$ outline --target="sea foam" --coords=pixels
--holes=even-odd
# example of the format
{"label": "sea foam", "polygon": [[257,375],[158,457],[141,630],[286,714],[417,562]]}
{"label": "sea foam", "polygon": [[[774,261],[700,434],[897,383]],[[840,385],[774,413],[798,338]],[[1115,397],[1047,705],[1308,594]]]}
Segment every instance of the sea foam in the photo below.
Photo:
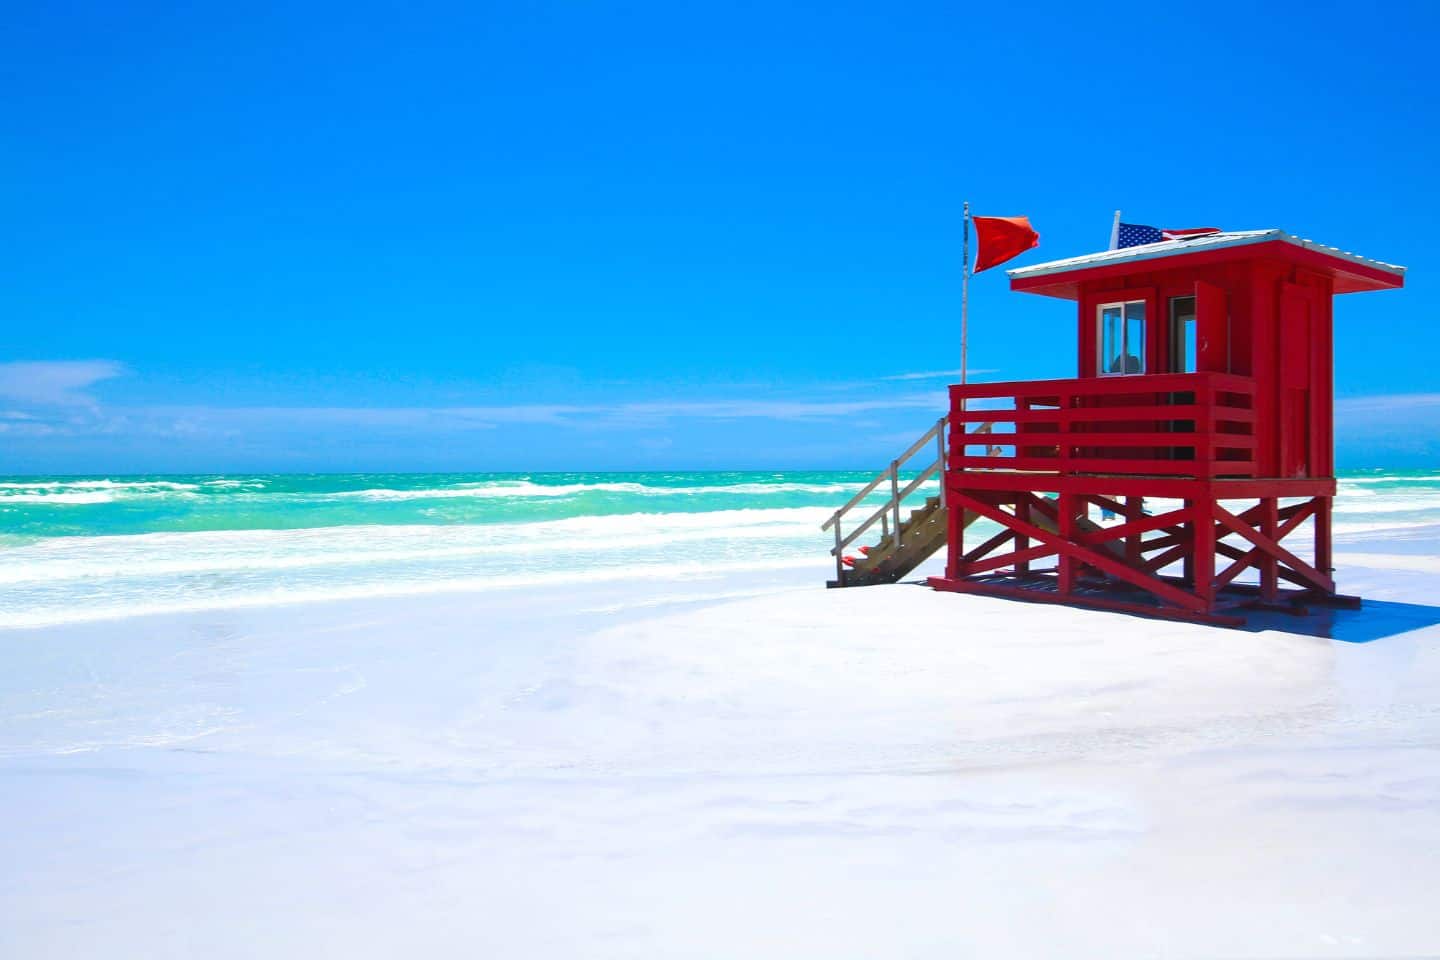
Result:
{"label": "sea foam", "polygon": [[[814,566],[817,585],[832,568],[833,533],[820,530],[826,519],[874,475],[866,473],[671,473],[640,474],[215,476],[94,478],[3,478],[0,482],[0,626],[29,626],[178,610],[221,609],[289,601],[561,582],[566,579],[658,576],[676,568],[744,570],[789,565]],[[1440,522],[1440,481],[1432,477],[1370,475],[1341,479],[1333,528],[1341,536],[1383,532],[1398,538]],[[847,521],[846,533],[883,502],[884,489]],[[1146,508],[1159,513],[1180,505],[1152,498]],[[867,533],[854,548],[879,538],[877,528]],[[981,538],[991,533],[987,520],[973,530]],[[1294,534],[1298,544],[1309,534],[1308,525]]]}

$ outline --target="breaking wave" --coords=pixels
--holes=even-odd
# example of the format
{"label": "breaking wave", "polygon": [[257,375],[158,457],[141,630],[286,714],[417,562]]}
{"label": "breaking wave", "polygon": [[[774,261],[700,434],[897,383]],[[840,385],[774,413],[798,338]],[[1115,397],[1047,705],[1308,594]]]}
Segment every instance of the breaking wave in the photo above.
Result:
{"label": "breaking wave", "polygon": [[[814,568],[818,584],[830,570],[833,536],[820,525],[874,476],[869,472],[794,472],[779,473],[483,474],[384,474],[62,478],[0,477],[0,626],[35,626],[158,612],[238,607],[303,600],[494,588],[570,580],[670,576],[677,570],[762,570],[789,566]],[[1334,531],[1348,537],[1382,535],[1392,539],[1429,536],[1440,526],[1440,476],[1399,474],[1341,478]]]}
{"label": "breaking wave", "polygon": [[452,499],[467,498],[561,498],[593,493],[625,494],[652,497],[722,495],[773,496],[795,493],[822,494],[852,493],[861,487],[862,483],[760,483],[756,482],[714,485],[680,486],[663,486],[634,482],[609,482],[558,484],[540,484],[528,481],[496,481],[425,489],[397,489],[379,488],[338,492],[331,495],[338,498],[353,497],[374,500]]}
{"label": "breaking wave", "polygon": [[92,504],[113,502],[116,498],[113,493],[97,491],[93,492],[13,493],[14,494],[0,493],[0,506],[8,504]]}
{"label": "breaking wave", "polygon": [[551,579],[626,578],[673,574],[677,568],[738,570],[811,565],[826,570],[829,557],[815,548],[820,526],[830,512],[820,507],[574,517],[549,522],[438,526],[350,526],[288,530],[236,530],[49,539],[10,547],[0,568],[0,626],[34,626],[154,612],[245,606],[291,599],[315,599],[387,595],[547,582]]}
{"label": "breaking wave", "polygon": [[11,490],[34,490],[62,492],[68,490],[99,490],[144,492],[190,490],[197,490],[198,484],[185,482],[154,480],[118,481],[104,479],[92,480],[7,482],[0,482],[0,491]]}

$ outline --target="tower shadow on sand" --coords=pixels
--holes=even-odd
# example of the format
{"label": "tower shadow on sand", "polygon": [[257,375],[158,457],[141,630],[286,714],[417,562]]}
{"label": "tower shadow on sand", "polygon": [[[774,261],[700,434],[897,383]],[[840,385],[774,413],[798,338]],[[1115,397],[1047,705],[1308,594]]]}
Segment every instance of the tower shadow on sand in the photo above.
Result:
{"label": "tower shadow on sand", "polygon": [[1256,611],[1249,614],[1243,630],[1251,632],[1272,631],[1331,639],[1348,643],[1368,643],[1435,626],[1440,624],[1440,607],[1429,605],[1366,599],[1359,609],[1348,609],[1312,607],[1307,615],[1295,615],[1278,611]]}

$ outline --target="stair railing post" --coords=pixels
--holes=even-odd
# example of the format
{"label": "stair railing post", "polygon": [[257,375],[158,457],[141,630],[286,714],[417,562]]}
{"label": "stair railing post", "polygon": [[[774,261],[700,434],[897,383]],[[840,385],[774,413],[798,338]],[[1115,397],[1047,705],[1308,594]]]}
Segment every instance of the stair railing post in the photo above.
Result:
{"label": "stair railing post", "polygon": [[942,508],[946,507],[946,458],[945,439],[947,417],[941,417],[937,423],[937,461],[939,465],[939,478],[940,484],[939,503]]}
{"label": "stair railing post", "polygon": [[845,579],[844,573],[841,525],[841,514],[837,512],[834,519],[835,541],[834,551],[836,570],[836,583],[843,586]]}
{"label": "stair railing post", "polygon": [[882,513],[880,518],[882,530],[882,541],[889,537],[889,515],[886,513]]}
{"label": "stair railing post", "polygon": [[899,460],[892,460],[890,467],[891,506],[895,539],[895,550],[897,551],[903,546],[900,516],[900,506],[898,476]]}

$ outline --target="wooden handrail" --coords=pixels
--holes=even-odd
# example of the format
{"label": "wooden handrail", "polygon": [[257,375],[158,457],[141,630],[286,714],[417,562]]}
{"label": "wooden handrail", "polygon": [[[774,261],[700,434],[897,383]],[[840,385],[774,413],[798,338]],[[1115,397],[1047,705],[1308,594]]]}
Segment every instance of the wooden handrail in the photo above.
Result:
{"label": "wooden handrail", "polygon": [[941,465],[938,461],[931,464],[914,480],[899,492],[898,500],[889,500],[878,508],[873,514],[847,536],[842,539],[838,546],[840,550],[850,545],[856,539],[877,522],[883,520],[893,509],[940,469]]}
{"label": "wooden handrail", "polygon": [[[949,418],[943,416],[884,470],[867,484],[821,526],[822,531],[834,528],[834,545],[831,550],[836,562],[837,582],[844,583],[843,551],[879,521],[885,536],[893,536],[896,549],[902,546],[903,536],[899,505],[938,473],[941,477],[941,504],[946,500],[943,474],[948,453],[946,435]],[[846,536],[842,531],[843,517],[888,480],[891,493],[884,502]],[[933,440],[936,446],[936,457],[912,480],[901,487],[899,477],[900,469]],[[992,434],[993,424],[985,423],[973,431],[973,435]]]}
{"label": "wooden handrail", "polygon": [[[845,514],[868,496],[882,483],[889,479],[891,471],[887,469],[879,474],[830,517],[822,526],[822,531],[827,530]],[[903,465],[930,440],[944,430],[947,418],[943,417],[893,462]]]}
{"label": "wooden handrail", "polygon": [[1125,420],[1143,421],[1195,419],[1210,413],[1223,422],[1251,423],[1256,420],[1255,410],[1249,408],[1218,405],[1208,408],[1194,404],[1171,405],[1095,407],[1069,409],[1050,409],[996,410],[957,412],[951,418],[958,423],[971,423],[983,420],[989,423],[1050,423],[1089,422]]}
{"label": "wooden handrail", "polygon": [[955,398],[978,399],[1043,396],[1061,394],[1084,394],[1095,395],[1164,392],[1188,392],[1204,387],[1227,393],[1254,394],[1254,378],[1236,374],[1216,372],[1195,372],[1191,373],[1115,375],[1083,378],[956,384],[949,387],[952,405]]}

